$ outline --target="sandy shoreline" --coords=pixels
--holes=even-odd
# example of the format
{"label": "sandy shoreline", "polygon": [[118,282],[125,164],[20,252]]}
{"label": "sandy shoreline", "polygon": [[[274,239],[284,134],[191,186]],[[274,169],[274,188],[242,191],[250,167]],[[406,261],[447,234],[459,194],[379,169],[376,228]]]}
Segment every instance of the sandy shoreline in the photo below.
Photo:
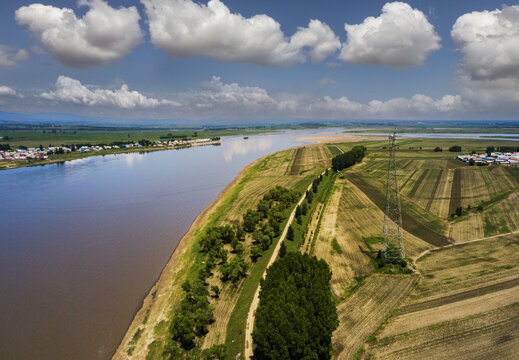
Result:
{"label": "sandy shoreline", "polygon": [[352,135],[334,135],[332,136],[312,136],[295,138],[294,140],[297,141],[317,143],[321,144],[322,143],[334,143],[351,142],[355,142],[375,140],[386,140],[386,137],[382,136],[368,136],[364,135],[360,136]]}

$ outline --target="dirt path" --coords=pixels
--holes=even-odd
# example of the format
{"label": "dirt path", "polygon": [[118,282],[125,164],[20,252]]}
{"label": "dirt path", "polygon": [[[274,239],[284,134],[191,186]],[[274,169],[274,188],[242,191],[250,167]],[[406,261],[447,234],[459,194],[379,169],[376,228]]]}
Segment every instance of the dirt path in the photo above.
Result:
{"label": "dirt path", "polygon": [[[252,334],[254,326],[255,315],[259,302],[260,284],[257,288],[248,313],[247,318],[245,333],[245,349],[244,354],[245,359],[249,359],[253,358],[253,353]],[[277,258],[282,241],[285,239],[289,228],[295,216],[296,210],[298,206],[302,204],[306,196],[306,191],[300,199],[297,204],[294,208],[280,237],[279,241],[278,241],[265,270],[262,276],[264,279],[266,275],[266,270],[272,265]],[[311,183],[306,190],[309,191],[312,187]],[[321,173],[324,174],[325,172]]]}
{"label": "dirt path", "polygon": [[509,235],[518,234],[519,230],[515,231],[486,237],[460,242],[453,243],[446,245],[437,247],[430,249],[428,249],[422,252],[412,259],[415,262],[422,257],[429,253],[433,251],[441,250],[452,247],[469,243],[477,242],[490,239],[502,237]]}

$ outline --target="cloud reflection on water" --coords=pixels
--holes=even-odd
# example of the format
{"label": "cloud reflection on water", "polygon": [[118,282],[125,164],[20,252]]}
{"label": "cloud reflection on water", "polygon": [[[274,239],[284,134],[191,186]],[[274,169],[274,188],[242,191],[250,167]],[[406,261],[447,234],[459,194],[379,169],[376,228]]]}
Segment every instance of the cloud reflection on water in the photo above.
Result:
{"label": "cloud reflection on water", "polygon": [[259,136],[246,139],[238,138],[226,140],[227,144],[224,150],[224,158],[227,163],[231,162],[235,156],[239,155],[243,156],[251,152],[262,151],[272,148],[273,144],[272,136]]}
{"label": "cloud reflection on water", "polygon": [[129,154],[124,154],[124,160],[128,168],[132,168],[135,163],[141,162],[144,158],[144,154],[138,153],[127,153]]}

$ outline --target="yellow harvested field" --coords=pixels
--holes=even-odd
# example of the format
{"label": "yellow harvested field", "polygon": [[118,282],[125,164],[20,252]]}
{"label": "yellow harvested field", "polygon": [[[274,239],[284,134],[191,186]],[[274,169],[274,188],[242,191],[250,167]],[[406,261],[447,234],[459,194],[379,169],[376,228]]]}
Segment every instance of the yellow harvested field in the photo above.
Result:
{"label": "yellow harvested field", "polygon": [[378,336],[380,338],[385,338],[407,332],[413,331],[422,328],[448,321],[456,320],[481,313],[490,311],[494,309],[514,304],[518,302],[519,298],[519,285],[514,287],[489,293],[481,296],[470,297],[464,300],[458,301],[435,307],[428,307],[423,310],[403,314],[399,315],[388,324]]}
{"label": "yellow harvested field", "polygon": [[519,328],[517,324],[519,320],[519,303],[516,302],[510,305],[473,315],[453,320],[449,320],[414,330],[380,339],[374,346],[369,348],[364,358],[369,359],[446,359],[464,360],[475,359],[516,359],[519,346]]}
{"label": "yellow harvested field", "polygon": [[514,234],[450,247],[430,253],[419,259],[416,264],[418,268],[424,277],[417,288],[411,294],[406,304],[410,304],[443,297],[464,291],[475,289],[519,277],[519,234]]}
{"label": "yellow harvested field", "polygon": [[462,242],[489,236],[517,231],[519,230],[519,193],[514,192],[499,200],[488,209],[479,212],[473,213],[464,220],[451,224],[451,238],[456,242]]}
{"label": "yellow harvested field", "polygon": [[417,266],[423,277],[401,307],[401,311],[384,326],[376,335],[376,341],[368,346],[363,358],[370,359],[465,359],[515,358],[519,342],[519,328],[516,324],[519,320],[519,235],[507,235],[459,245],[432,252],[418,260]]}
{"label": "yellow harvested field", "polygon": [[[263,159],[258,163],[257,172],[248,179],[247,185],[241,189],[235,201],[229,206],[223,221],[229,223],[234,223],[242,220],[243,215],[247,209],[255,207],[267,190],[277,185],[283,186],[289,188],[293,186],[308,176],[313,176],[318,173],[329,164],[329,160],[320,157],[322,153],[317,146],[307,146],[304,147],[282,151],[269,156]],[[298,171],[292,176],[290,168],[297,165]]]}
{"label": "yellow harvested field", "polygon": [[476,215],[470,217],[466,220],[462,221],[452,224],[450,230],[450,238],[455,242],[463,242],[484,237],[484,226],[482,216]]}
{"label": "yellow harvested field", "polygon": [[332,341],[335,350],[334,359],[352,359],[359,348],[372,333],[378,328],[381,323],[387,319],[394,309],[398,308],[400,303],[407,295],[411,289],[416,279],[416,276],[392,276],[372,275],[350,296],[340,303],[337,308],[340,324],[333,334]]}
{"label": "yellow harvested field", "polygon": [[[347,179],[339,179],[336,183],[336,187],[324,214],[320,234],[315,246],[315,255],[326,260],[330,264],[332,271],[332,279],[331,283],[334,293],[340,298],[354,281],[354,277],[373,273],[375,269],[372,264],[368,249],[363,241],[363,237],[380,236],[383,228],[384,214],[368,197]],[[405,231],[404,242],[407,253],[412,256],[432,247],[431,245]],[[335,238],[343,253],[339,254],[333,251],[332,241]]]}

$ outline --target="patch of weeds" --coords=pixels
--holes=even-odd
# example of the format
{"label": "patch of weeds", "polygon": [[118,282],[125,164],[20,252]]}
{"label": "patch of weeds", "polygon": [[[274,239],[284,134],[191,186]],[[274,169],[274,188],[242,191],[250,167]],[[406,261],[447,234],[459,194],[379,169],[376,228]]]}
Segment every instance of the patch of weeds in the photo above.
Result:
{"label": "patch of weeds", "polygon": [[337,254],[342,254],[342,250],[336,238],[335,238],[333,239],[332,239],[331,243],[333,250],[331,251]]}
{"label": "patch of weeds", "polygon": [[155,325],[154,329],[154,333],[155,335],[160,336],[165,335],[168,329],[168,324],[165,320],[161,320],[160,322]]}
{"label": "patch of weeds", "polygon": [[131,345],[133,345],[137,343],[141,336],[143,332],[143,328],[138,328],[138,329],[133,336],[130,342]]}
{"label": "patch of weeds", "polygon": [[361,345],[355,354],[353,360],[358,360],[360,359],[362,354],[365,352],[365,348],[362,346]]}
{"label": "patch of weeds", "polygon": [[353,279],[355,279],[355,283],[348,288],[345,293],[345,297],[347,297],[354,293],[365,281],[365,279],[370,275],[365,275],[363,276],[357,276]]}
{"label": "patch of weeds", "polygon": [[373,335],[370,335],[366,341],[366,343],[370,344],[376,342],[377,340],[376,336],[374,335],[376,334],[371,334]]}
{"label": "patch of weeds", "polygon": [[383,237],[375,236],[371,237],[363,237],[363,239],[370,252],[376,252],[376,251],[373,247],[373,245],[382,243],[384,239]]}
{"label": "patch of weeds", "polygon": [[163,346],[160,341],[156,340],[153,341],[153,342],[148,345],[148,352],[145,359],[148,360],[154,360],[161,359],[163,358],[162,353],[162,348]]}

